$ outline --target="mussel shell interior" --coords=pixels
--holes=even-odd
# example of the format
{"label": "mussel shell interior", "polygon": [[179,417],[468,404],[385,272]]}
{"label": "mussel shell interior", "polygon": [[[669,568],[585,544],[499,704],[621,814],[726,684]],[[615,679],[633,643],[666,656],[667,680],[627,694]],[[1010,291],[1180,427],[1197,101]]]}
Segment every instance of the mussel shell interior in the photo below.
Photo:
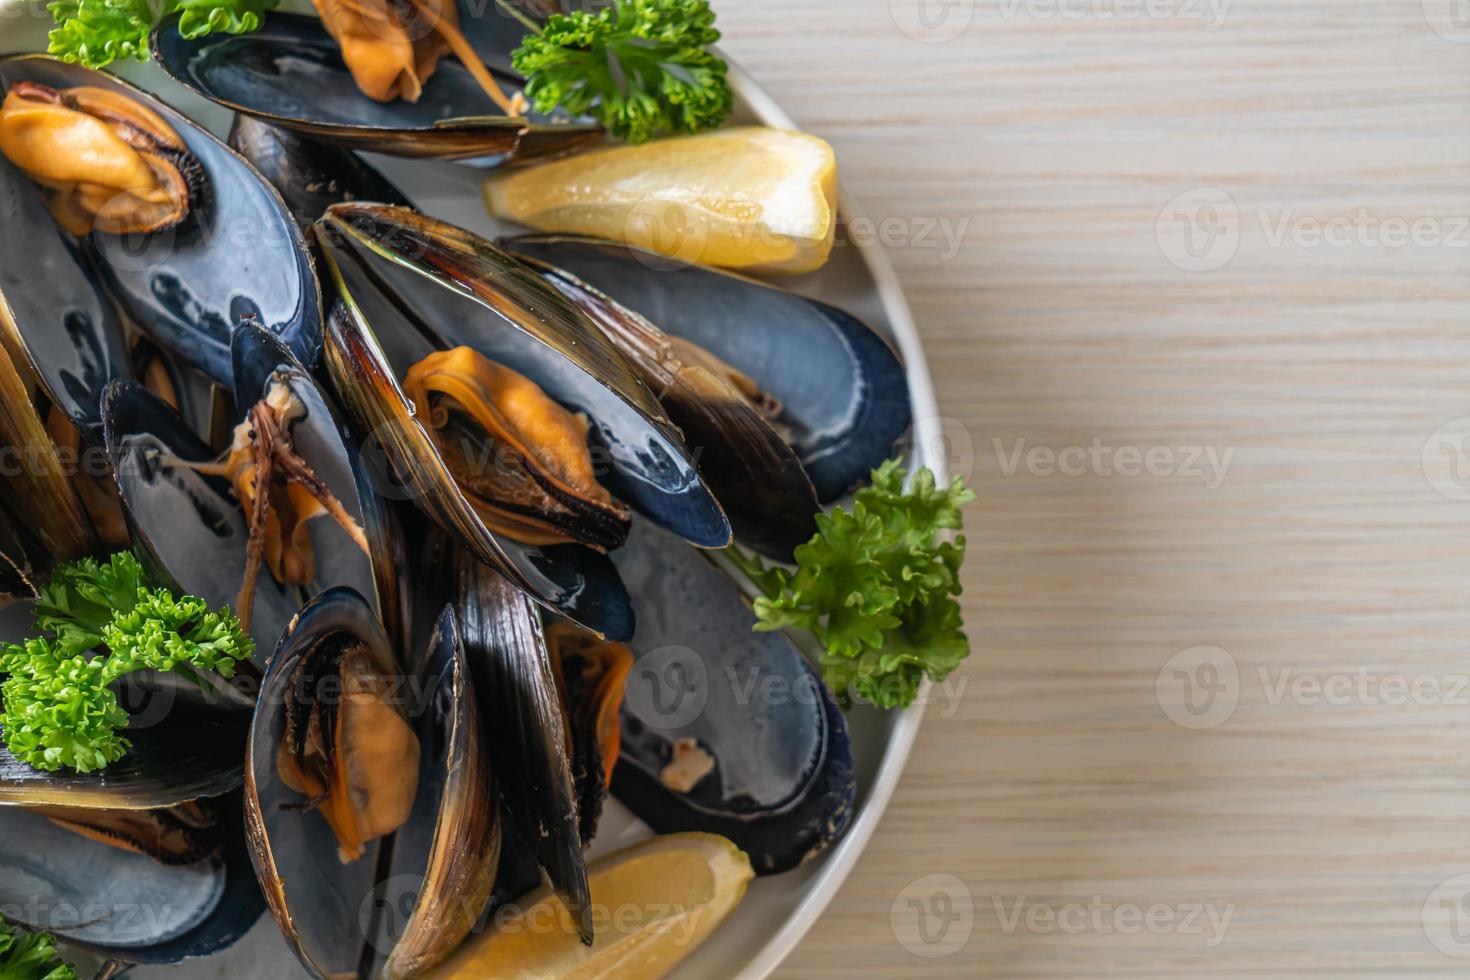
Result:
{"label": "mussel shell interior", "polygon": [[[630,584],[639,625],[631,646],[636,657],[623,707],[622,745],[612,793],[659,832],[698,830],[724,834],[747,852],[759,874],[789,869],[840,834],[850,818],[856,787],[846,723],[827,690],[792,642],[780,632],[753,632],[755,616],[730,579],[697,552],[646,522],[636,521],[628,545],[616,554],[617,566]],[[692,739],[715,760],[715,768],[686,793],[672,790],[659,779],[680,739]]]}
{"label": "mussel shell interior", "polygon": [[188,865],[164,865],[150,858],[86,839],[39,815],[14,808],[0,809],[0,915],[29,928],[51,931],[70,944],[135,963],[170,964],[224,950],[249,931],[266,907],[253,878],[241,826],[239,797],[237,793],[219,803],[225,822],[225,844],[220,854]]}
{"label": "mussel shell interior", "polygon": [[153,97],[106,74],[43,56],[17,56],[0,60],[0,82],[35,81],[57,88],[87,85],[115,91],[156,111],[176,130],[206,175],[209,192],[181,226],[165,233],[122,236],[94,233],[88,240],[115,295],[131,317],[161,345],[227,388],[230,384],[229,332],[242,318],[253,315],[284,339],[304,364],[315,365],[321,341],[321,295],[301,233],[278,195],[246,162],[205,129]]}
{"label": "mussel shell interior", "polygon": [[398,381],[410,366],[437,348],[351,253],[324,244],[328,267],[345,302],[335,304],[329,318],[328,363],[339,402],[347,410],[362,448],[361,463],[376,492],[389,499],[411,499],[426,515],[457,537],[479,560],[504,573],[535,598],[584,626],[616,640],[632,635],[633,618],[627,594],[608,556],[578,545],[531,546],[497,536],[478,519],[431,442],[414,417]]}
{"label": "mussel shell interior", "polygon": [[54,222],[35,183],[1,155],[0,158],[0,280],[0,324],[6,345],[14,353],[19,347],[26,355],[19,363],[29,365],[43,382],[52,401],[84,431],[95,430],[100,420],[99,398],[107,381],[130,374],[120,326],[77,242]]}
{"label": "mussel shell interior", "polygon": [[[534,114],[527,117],[505,117],[460,62],[446,56],[426,84],[418,101],[378,102],[361,93],[343,61],[338,46],[317,18],[272,12],[261,30],[247,35],[216,34],[193,40],[181,36],[176,19],[164,24],[152,35],[154,58],[174,78],[203,96],[245,114],[355,148],[409,157],[495,162],[513,155],[523,157],[561,152],[598,135],[600,129],[588,123]],[[520,80],[496,68],[508,68],[508,57],[526,30],[491,3],[482,15],[462,11],[461,28],[509,93],[520,89]]]}
{"label": "mussel shell interior", "polygon": [[664,332],[688,339],[749,376],[785,406],[781,419],[823,503],[835,500],[866,480],[869,472],[892,454],[896,441],[911,427],[912,415],[905,370],[890,344],[862,322],[836,307],[730,273],[672,262],[622,245],[571,236],[535,235],[501,241],[502,247],[564,269],[648,318]]}
{"label": "mussel shell interior", "polygon": [[379,296],[399,309],[384,317],[412,321],[404,331],[374,327],[395,370],[405,372],[422,352],[465,345],[529,378],[570,411],[586,413],[591,423],[589,438],[602,482],[617,498],[698,546],[716,548],[730,544],[730,524],[661,406],[604,334],[531,270],[471,233],[400,208],[346,203],[332,207],[322,223],[334,252],[349,253],[384,290]]}
{"label": "mussel shell interior", "polygon": [[[104,422],[106,442],[117,485],[125,505],[134,541],[153,567],[166,573],[184,592],[204,598],[214,608],[234,604],[244,578],[248,533],[245,517],[226,480],[190,469],[182,462],[209,463],[218,458],[164,402],[134,382],[118,381],[108,388],[104,398]],[[298,589],[283,587],[265,570],[258,578],[251,627],[258,660],[271,650],[299,605]]]}

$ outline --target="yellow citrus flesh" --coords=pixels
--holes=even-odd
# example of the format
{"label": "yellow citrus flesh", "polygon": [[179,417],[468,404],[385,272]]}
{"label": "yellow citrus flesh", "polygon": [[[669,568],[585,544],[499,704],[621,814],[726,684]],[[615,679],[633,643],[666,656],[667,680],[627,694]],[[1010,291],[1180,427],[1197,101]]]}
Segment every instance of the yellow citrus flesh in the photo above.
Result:
{"label": "yellow citrus flesh", "polygon": [[485,977],[554,980],[655,980],[668,972],[712,933],[739,903],[754,873],[746,855],[723,836],[684,832],[653,838],[601,859],[588,867],[596,940],[591,948],[581,945],[571,916],[547,888],[538,889],[497,914],[486,934],[471,939],[433,975],[440,977],[478,980]]}
{"label": "yellow citrus flesh", "polygon": [[588,235],[624,242],[687,262],[765,273],[805,273],[821,267],[830,256],[836,221],[836,162],[830,146],[818,138],[797,132],[761,127],[739,127],[697,135],[597,150],[532,168],[508,171],[492,176],[485,184],[486,205],[492,215],[543,231]]}

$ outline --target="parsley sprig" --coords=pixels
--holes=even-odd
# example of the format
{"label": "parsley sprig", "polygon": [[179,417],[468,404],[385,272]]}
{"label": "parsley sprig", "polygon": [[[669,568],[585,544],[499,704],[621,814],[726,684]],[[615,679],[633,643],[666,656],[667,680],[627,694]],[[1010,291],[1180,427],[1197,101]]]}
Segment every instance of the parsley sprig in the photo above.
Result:
{"label": "parsley sprig", "polygon": [[0,648],[0,699],[0,725],[8,751],[30,766],[51,772],[66,767],[83,773],[101,769],[123,757],[132,744],[120,733],[130,721],[110,686],[125,675],[144,670],[171,671],[195,681],[204,670],[232,678],[236,664],[252,656],[254,643],[228,608],[213,612],[203,600],[191,596],[177,597],[166,589],[150,587],[138,558],[127,552],[115,554],[105,563],[87,559],[59,566],[35,603],[36,625],[45,635]]}
{"label": "parsley sprig", "polygon": [[818,534],[795,550],[796,569],[768,565],[757,556],[732,548],[732,558],[763,594],[754,601],[758,630],[767,631],[791,627],[811,632],[824,648],[820,660],[825,681],[845,708],[860,700],[888,708],[906,707],[914,701],[925,676],[942,682],[970,652],[955,596],[961,593],[959,574],[965,551],[964,535],[946,541],[943,532],[962,528],[962,507],[975,498],[958,477],[947,487],[939,487],[929,469],[917,470],[906,492],[903,470],[897,461],[888,461],[873,472],[871,485],[857,492],[851,507],[817,516]]}
{"label": "parsley sprig", "polygon": [[54,937],[46,932],[24,932],[0,920],[0,980],[77,980],[77,974],[74,968],[59,958]]}
{"label": "parsley sprig", "polygon": [[537,33],[530,35],[512,55],[512,66],[527,79],[524,92],[539,112],[548,113],[559,107],[575,115],[591,115],[616,138],[638,144],[661,132],[692,133],[720,125],[732,108],[732,95],[726,82],[727,64],[707,48],[721,38],[707,0],[616,0],[595,14],[584,11],[552,15]]}
{"label": "parsley sprig", "polygon": [[101,68],[118,59],[148,60],[149,54],[149,34],[164,18],[175,13],[180,13],[179,30],[182,36],[191,39],[214,33],[244,34],[260,30],[265,13],[275,8],[280,0],[54,0],[47,6],[57,27],[50,33],[48,50],[50,54],[93,68]]}

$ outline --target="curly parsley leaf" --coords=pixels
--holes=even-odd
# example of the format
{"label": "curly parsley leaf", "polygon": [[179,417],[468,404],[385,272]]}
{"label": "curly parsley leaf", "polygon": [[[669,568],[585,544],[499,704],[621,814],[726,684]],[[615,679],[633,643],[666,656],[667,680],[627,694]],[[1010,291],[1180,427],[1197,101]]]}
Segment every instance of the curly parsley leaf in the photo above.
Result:
{"label": "curly parsley leaf", "polygon": [[93,68],[101,68],[119,59],[147,60],[149,56],[149,36],[153,28],[171,14],[180,13],[179,31],[183,36],[190,39],[213,33],[245,34],[259,30],[263,23],[263,15],[277,6],[280,0],[54,0],[47,6],[56,25],[50,34],[48,50],[52,55]]}
{"label": "curly parsley leaf", "polygon": [[197,682],[198,671],[212,671],[231,678],[237,664],[253,655],[253,643],[230,610],[210,611],[204,600],[187,596],[178,598],[165,589],[149,587],[142,567],[134,555],[122,552],[101,563],[88,559],[59,566],[36,604],[36,627],[50,635],[0,647],[0,699],[0,723],[8,751],[30,766],[47,771],[69,768],[85,773],[101,769],[125,756],[131,744],[121,733],[130,722],[110,685],[128,674],[141,670],[172,671]]}
{"label": "curly parsley leaf", "polygon": [[54,937],[50,933],[22,931],[0,920],[0,980],[77,980],[77,974],[74,968],[59,958]]}
{"label": "curly parsley leaf", "polygon": [[661,132],[692,133],[718,126],[732,109],[732,96],[726,81],[727,64],[707,49],[721,37],[707,0],[616,0],[595,14],[584,11],[552,15],[538,33],[530,35],[512,55],[512,66],[526,78],[525,94],[539,112],[548,113],[559,107],[574,115],[591,115],[616,138],[638,144]]}
{"label": "curly parsley leaf", "polygon": [[845,707],[860,700],[887,708],[906,707],[915,700],[925,676],[942,682],[970,652],[955,596],[961,593],[959,573],[964,558],[965,539],[944,540],[941,533],[962,528],[962,507],[975,498],[959,478],[941,488],[927,469],[918,470],[905,491],[903,469],[897,461],[888,461],[873,472],[871,485],[857,492],[851,508],[817,516],[818,534],[795,550],[796,569],[767,565],[759,557],[732,549],[734,561],[763,594],[754,601],[758,631],[797,627],[813,634],[825,650],[820,661],[826,683]]}

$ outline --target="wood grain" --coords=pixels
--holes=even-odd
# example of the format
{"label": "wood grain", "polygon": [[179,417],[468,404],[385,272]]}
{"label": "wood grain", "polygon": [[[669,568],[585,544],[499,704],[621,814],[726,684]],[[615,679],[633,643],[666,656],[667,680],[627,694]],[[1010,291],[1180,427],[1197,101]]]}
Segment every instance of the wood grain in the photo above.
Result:
{"label": "wood grain", "polygon": [[[847,188],[881,221],[922,330],[961,470],[981,495],[968,517],[967,619],[975,649],[957,704],[932,704],[915,756],[876,840],[824,918],[780,977],[1465,976],[1470,942],[1448,919],[1470,869],[1469,506],[1457,496],[1466,425],[1430,442],[1444,423],[1470,415],[1470,125],[1470,48],[1430,29],[1431,17],[1449,25],[1450,0],[1234,0],[1215,30],[1206,4],[1118,0],[959,0],[945,9],[969,25],[952,40],[930,44],[905,34],[919,0],[721,0],[725,46],[803,125],[836,145]],[[1197,646],[1239,677],[1220,694],[1236,705],[1221,725],[1192,730],[1171,657]],[[1236,209],[1239,239],[1229,262],[1210,272],[1185,271],[1171,203],[1179,194],[1198,237],[1229,213],[1187,209],[1222,198]],[[1125,476],[1087,461],[1080,477],[1055,473],[1025,450],[1091,446],[1116,464],[1155,448],[1156,475]],[[925,945],[910,898],[918,897],[933,937],[944,923],[932,874],[959,878],[957,920],[943,943]],[[1184,465],[1193,446],[1232,455],[1219,486]],[[956,252],[910,240],[927,221],[964,229]],[[1399,242],[1396,222],[1419,228],[1418,241]],[[1338,241],[1314,241],[1313,230],[1346,229]]]}

